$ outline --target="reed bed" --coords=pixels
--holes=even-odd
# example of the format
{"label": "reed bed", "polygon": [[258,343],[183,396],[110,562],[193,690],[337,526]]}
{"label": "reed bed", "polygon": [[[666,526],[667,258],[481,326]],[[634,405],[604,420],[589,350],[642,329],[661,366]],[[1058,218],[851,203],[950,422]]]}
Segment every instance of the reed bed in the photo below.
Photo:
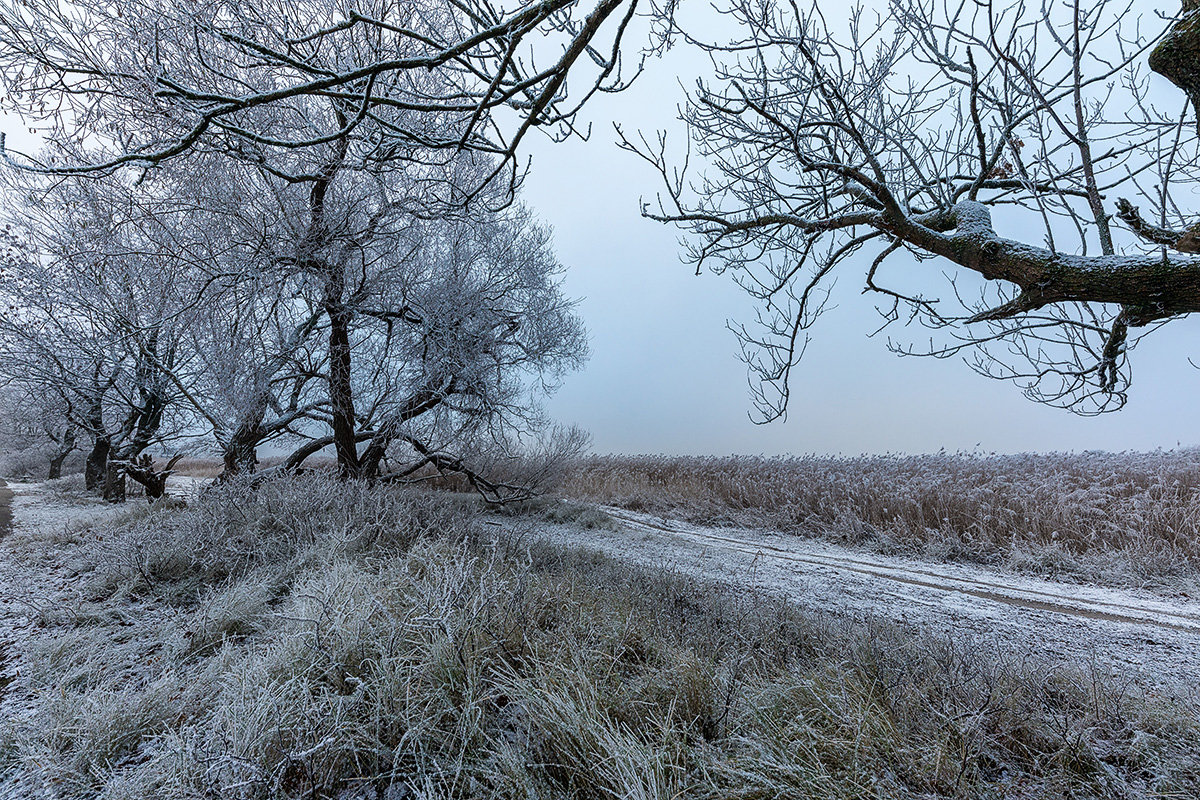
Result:
{"label": "reed bed", "polygon": [[813,456],[779,458],[745,457],[596,456],[578,461],[564,479],[562,493],[573,498],[680,518],[697,523],[765,527],[793,534],[818,536],[846,543],[915,552],[940,559],[1009,564],[1037,571],[1107,580],[1121,584],[1193,579],[1200,570],[1200,450],[1170,452],[993,455],[949,454],[844,458]]}

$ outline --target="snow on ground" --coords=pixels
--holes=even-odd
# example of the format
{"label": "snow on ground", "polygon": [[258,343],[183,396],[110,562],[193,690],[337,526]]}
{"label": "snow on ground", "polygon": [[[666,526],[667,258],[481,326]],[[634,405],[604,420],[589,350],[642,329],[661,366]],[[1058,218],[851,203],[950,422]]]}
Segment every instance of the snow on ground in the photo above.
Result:
{"label": "snow on ground", "polygon": [[930,563],[851,550],[817,540],[753,530],[702,527],[605,506],[603,510],[619,522],[618,530],[584,530],[568,526],[544,527],[543,535],[568,544],[584,546],[635,563],[667,567],[708,579],[784,596],[811,612],[859,619],[882,618],[919,630],[973,640],[980,647],[1019,655],[1049,666],[1095,667],[1102,673],[1169,691],[1193,692],[1200,683],[1200,602],[1187,597],[1167,598],[1147,592],[1075,585],[1001,573],[970,565]]}
{"label": "snow on ground", "polygon": [[[22,680],[22,641],[44,612],[73,606],[79,597],[73,589],[68,552],[53,545],[57,536],[67,538],[72,527],[100,520],[119,513],[122,507],[87,498],[68,498],[42,484],[10,481],[7,486],[12,492],[13,530],[0,540],[0,719],[20,718],[28,714],[31,700]],[[22,800],[40,796],[28,774],[18,772],[0,778],[0,800]],[[37,564],[28,558],[30,538],[40,540]],[[62,558],[53,557],[57,551]]]}
{"label": "snow on ground", "polygon": [[212,483],[212,478],[173,474],[167,478],[166,490],[168,495],[190,502],[197,499],[202,489]]}
{"label": "snow on ground", "polygon": [[[996,572],[969,565],[932,563],[847,549],[821,541],[755,530],[702,527],[613,508],[602,509],[620,523],[615,530],[589,530],[567,525],[545,525],[540,534],[554,541],[591,548],[637,564],[668,567],[709,579],[786,597],[811,612],[863,621],[881,617],[911,628],[972,641],[981,649],[1017,654],[1050,666],[1087,667],[1170,694],[1193,693],[1200,682],[1200,601],[1185,597],[1168,598],[1148,592],[1066,584]],[[0,540],[0,719],[27,715],[31,699],[21,684],[21,642],[45,610],[73,606],[79,599],[70,565],[70,529],[120,512],[122,508],[84,497],[72,498],[36,483],[12,483],[13,532]],[[0,800],[37,796],[29,776],[11,775],[0,781]],[[172,475],[167,488],[173,496],[193,500],[209,479]],[[37,562],[30,558],[29,539],[39,540]]]}

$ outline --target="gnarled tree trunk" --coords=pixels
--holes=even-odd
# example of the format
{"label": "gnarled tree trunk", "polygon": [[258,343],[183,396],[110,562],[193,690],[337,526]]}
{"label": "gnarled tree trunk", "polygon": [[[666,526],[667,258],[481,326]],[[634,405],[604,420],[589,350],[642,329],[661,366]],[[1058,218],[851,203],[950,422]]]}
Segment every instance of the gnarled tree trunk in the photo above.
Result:
{"label": "gnarled tree trunk", "polygon": [[1151,69],[1167,78],[1186,93],[1192,103],[1194,115],[1200,107],[1200,12],[1200,0],[1182,0],[1183,15],[1158,45],[1150,54],[1148,62]]}
{"label": "gnarled tree trunk", "polygon": [[87,457],[85,464],[85,485],[88,490],[94,492],[101,491],[105,483],[111,446],[111,441],[109,435],[97,435],[94,440],[92,448]]}
{"label": "gnarled tree trunk", "polygon": [[73,426],[68,426],[58,442],[59,447],[50,460],[48,472],[48,479],[54,479],[61,478],[63,465],[66,459],[76,448],[76,434]]}
{"label": "gnarled tree trunk", "polygon": [[174,465],[182,458],[182,454],[177,455],[170,460],[164,469],[160,470],[155,469],[153,458],[150,454],[145,454],[136,461],[125,464],[124,469],[126,475],[144,487],[147,499],[153,501],[164,497],[167,479],[173,472]]}
{"label": "gnarled tree trunk", "polygon": [[241,425],[226,444],[223,453],[223,471],[217,478],[218,482],[228,481],[238,475],[251,474],[255,471],[257,463],[256,449],[263,436],[262,427],[256,422]]}
{"label": "gnarled tree trunk", "polygon": [[104,500],[113,503],[123,503],[126,499],[126,479],[123,462],[108,461],[106,465],[102,496]]}

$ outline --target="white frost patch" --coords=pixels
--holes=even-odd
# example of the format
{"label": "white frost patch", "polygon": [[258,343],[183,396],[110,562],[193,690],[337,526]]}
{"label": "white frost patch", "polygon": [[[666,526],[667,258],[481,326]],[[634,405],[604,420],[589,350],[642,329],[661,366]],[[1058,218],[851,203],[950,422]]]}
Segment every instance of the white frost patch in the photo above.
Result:
{"label": "white frost patch", "polygon": [[[24,639],[45,611],[73,607],[78,600],[66,558],[56,558],[55,537],[68,537],[72,528],[101,520],[119,513],[123,508],[89,498],[68,498],[43,484],[11,481],[6,484],[12,492],[13,532],[0,540],[0,684],[8,684],[0,688],[0,726],[10,729],[30,715],[33,699],[23,678],[22,656]],[[6,774],[0,771],[0,800],[21,800],[54,796],[34,775],[19,770]],[[31,563],[29,539],[38,539],[38,564]]]}
{"label": "white frost patch", "polygon": [[1200,683],[1200,603],[1190,598],[1171,599],[1143,591],[1075,585],[1001,573],[970,565],[933,563],[852,550],[818,540],[753,530],[704,527],[609,507],[601,509],[623,524],[619,531],[580,530],[561,525],[542,531],[549,537],[639,563],[673,568],[693,575],[783,596],[810,611],[859,619],[882,618],[919,630],[974,640],[979,647],[1019,653],[1048,665],[1087,668],[1094,665],[1103,673],[1163,688],[1176,686],[1185,691]]}
{"label": "white frost patch", "polygon": [[168,496],[179,498],[190,502],[198,498],[201,491],[213,482],[211,478],[199,477],[173,474],[167,478],[166,489]]}

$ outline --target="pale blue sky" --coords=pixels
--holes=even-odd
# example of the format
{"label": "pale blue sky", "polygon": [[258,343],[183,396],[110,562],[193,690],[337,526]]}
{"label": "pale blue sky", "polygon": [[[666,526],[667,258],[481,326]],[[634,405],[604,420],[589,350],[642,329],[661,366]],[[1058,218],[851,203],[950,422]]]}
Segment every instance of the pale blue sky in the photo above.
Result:
{"label": "pale blue sky", "polygon": [[[1194,410],[1200,391],[1200,373],[1188,363],[1188,356],[1200,356],[1200,320],[1176,321],[1143,342],[1133,354],[1134,386],[1125,410],[1087,419],[1027,401],[1014,385],[980,377],[959,360],[899,358],[887,351],[885,337],[867,338],[880,322],[870,299],[859,295],[864,270],[844,270],[835,297],[840,305],[813,328],[813,340],[793,379],[794,392],[787,421],[761,426],[750,423],[745,371],[734,336],[725,329],[726,318],[752,319],[748,302],[728,277],[695,274],[679,261],[678,231],[639,217],[639,197],[654,197],[656,176],[640,160],[616,148],[610,121],[651,132],[660,127],[680,133],[673,115],[683,93],[677,82],[689,84],[707,63],[679,48],[649,69],[628,93],[597,97],[586,115],[594,124],[591,141],[533,145],[534,164],[523,196],[554,228],[559,257],[568,265],[567,291],[583,299],[580,310],[592,333],[592,361],[584,371],[569,378],[549,407],[558,418],[590,429],[598,452],[737,453],[870,453],[950,450],[1017,451],[1154,449],[1200,444],[1200,429]],[[942,264],[920,265],[938,280]],[[907,331],[897,328],[889,331],[902,339]],[[922,330],[909,332],[920,342]]]}

